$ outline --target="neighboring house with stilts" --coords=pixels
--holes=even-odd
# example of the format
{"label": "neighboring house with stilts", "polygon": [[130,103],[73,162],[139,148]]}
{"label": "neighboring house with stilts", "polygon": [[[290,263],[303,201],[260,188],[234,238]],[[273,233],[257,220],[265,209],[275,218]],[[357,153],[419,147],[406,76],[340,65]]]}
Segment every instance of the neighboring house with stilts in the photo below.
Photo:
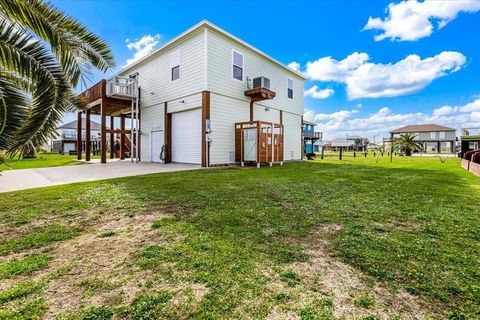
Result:
{"label": "neighboring house with stilts", "polygon": [[[72,121],[58,127],[56,131],[56,136],[51,140],[50,145],[50,151],[59,153],[64,154],[76,154],[77,148],[77,129],[78,121]],[[92,150],[100,150],[100,124],[94,121],[90,121],[90,141]],[[81,132],[81,137],[82,149],[85,150],[86,136],[86,130],[84,129]],[[86,120],[82,118],[82,128],[86,128]]]}
{"label": "neighboring house with stilts", "polygon": [[[91,114],[99,114],[101,118],[101,162],[105,164],[107,156],[107,133],[119,134],[123,142],[129,133],[132,137],[133,158],[145,162],[173,162],[199,164],[203,167],[236,164],[270,164],[302,159],[303,147],[302,127],[304,75],[293,70],[231,34],[207,21],[202,21],[165,44],[150,54],[128,66],[111,79],[102,81],[82,93],[86,103],[85,117],[89,118]],[[120,128],[113,128],[116,117],[120,117]],[[125,130],[125,121],[131,121],[131,130]],[[120,143],[121,154],[124,154],[126,143]],[[107,117],[111,117],[110,129],[106,129]],[[77,117],[80,124],[83,116],[81,112]],[[90,150],[85,150],[88,158]]]}
{"label": "neighboring house with stilts", "polygon": [[476,150],[480,150],[480,127],[473,127],[469,128],[462,128],[461,131],[461,157],[464,157],[463,156],[466,152]]}
{"label": "neighboring house with stilts", "polygon": [[[315,126],[318,124],[304,120],[303,121],[303,130],[304,148],[304,152],[308,155],[319,151],[318,149],[319,147],[317,142],[322,139],[322,132],[315,132]],[[314,149],[317,147],[317,150]]]}
{"label": "neighboring house with stilts", "polygon": [[396,139],[400,138],[401,135],[407,133],[412,134],[416,136],[415,140],[424,146],[422,152],[433,152],[438,153],[442,152],[447,153],[454,153],[456,148],[456,129],[434,124],[422,124],[418,125],[408,125],[394,130],[390,132],[391,138]]}

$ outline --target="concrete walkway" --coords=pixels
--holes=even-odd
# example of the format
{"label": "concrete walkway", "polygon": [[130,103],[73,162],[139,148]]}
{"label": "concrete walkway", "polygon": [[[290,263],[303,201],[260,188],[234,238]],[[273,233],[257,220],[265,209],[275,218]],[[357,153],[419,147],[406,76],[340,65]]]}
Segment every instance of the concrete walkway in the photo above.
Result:
{"label": "concrete walkway", "polygon": [[129,160],[117,161],[113,160],[104,165],[97,162],[88,163],[80,165],[18,170],[11,170],[2,172],[0,178],[0,192],[5,192],[50,186],[81,182],[116,178],[166,172],[171,172],[200,169],[200,165],[182,164],[135,163],[133,163]]}

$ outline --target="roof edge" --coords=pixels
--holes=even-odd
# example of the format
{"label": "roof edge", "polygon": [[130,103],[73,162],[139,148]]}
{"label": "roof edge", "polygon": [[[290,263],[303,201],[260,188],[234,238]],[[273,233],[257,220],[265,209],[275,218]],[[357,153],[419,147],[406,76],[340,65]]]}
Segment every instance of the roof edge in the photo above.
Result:
{"label": "roof edge", "polygon": [[116,72],[113,76],[117,76],[129,70],[150,58],[151,57],[161,51],[190,34],[202,28],[210,28],[218,32],[248,48],[281,67],[304,80],[308,80],[309,78],[297,71],[290,68],[286,65],[273,58],[267,54],[244,41],[207,20],[203,19],[198,23],[189,28],[170,40],[159,47],[152,52],[131,64]]}

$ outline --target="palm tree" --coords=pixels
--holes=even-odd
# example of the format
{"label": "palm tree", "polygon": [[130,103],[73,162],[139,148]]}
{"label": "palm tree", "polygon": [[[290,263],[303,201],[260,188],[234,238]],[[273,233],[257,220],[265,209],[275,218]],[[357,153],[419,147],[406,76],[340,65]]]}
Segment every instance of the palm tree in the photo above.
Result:
{"label": "palm tree", "polygon": [[111,49],[103,40],[91,32],[76,20],[56,8],[51,3],[38,0],[0,0],[0,150],[7,150],[10,155],[31,151],[33,147],[45,142],[54,131],[64,112],[82,107],[83,103],[73,89],[81,83],[84,87],[87,80],[91,79],[93,68],[104,72],[115,66]]}
{"label": "palm tree", "polygon": [[415,140],[418,136],[410,133],[403,133],[405,134],[401,134],[399,138],[394,141],[394,145],[399,146],[401,150],[405,153],[406,156],[411,156],[412,152],[415,151],[421,150],[423,149],[423,145]]}

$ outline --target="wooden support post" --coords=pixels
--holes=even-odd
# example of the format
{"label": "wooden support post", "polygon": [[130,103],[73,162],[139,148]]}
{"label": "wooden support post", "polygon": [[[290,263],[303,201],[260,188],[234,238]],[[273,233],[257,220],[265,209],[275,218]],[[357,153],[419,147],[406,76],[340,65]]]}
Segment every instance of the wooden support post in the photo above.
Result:
{"label": "wooden support post", "polygon": [[172,117],[171,113],[168,113],[168,104],[166,101],[164,104],[164,142],[165,148],[164,163],[170,163],[171,161],[171,151],[172,151],[171,147],[172,137],[171,133],[172,129],[171,127],[172,121]]}
{"label": "wooden support post", "polygon": [[321,146],[321,159],[324,159],[324,146]]}
{"label": "wooden support post", "polygon": [[250,121],[255,121],[253,120],[254,118],[254,103],[252,100],[250,103]]}
{"label": "wooden support post", "polygon": [[102,101],[100,106],[101,110],[101,163],[106,163],[106,153],[107,149],[106,132],[106,107],[103,101]]}
{"label": "wooden support post", "polygon": [[203,167],[208,167],[209,165],[209,157],[208,153],[207,140],[206,141],[207,135],[206,136],[207,131],[207,127],[206,126],[207,122],[210,118],[210,91],[203,91],[202,94],[202,137],[201,141],[202,145],[201,150],[202,150],[201,165]]}
{"label": "wooden support post", "polygon": [[77,160],[81,160],[82,158],[82,112],[78,112],[77,115],[77,140],[76,144]]}
{"label": "wooden support post", "polygon": [[90,117],[91,111],[92,110],[88,109],[86,111],[86,121],[85,119],[86,125],[85,144],[85,157],[86,161],[90,161],[91,159],[91,130]]}
{"label": "wooden support post", "polygon": [[342,160],[343,154],[343,147],[340,147],[339,158],[339,160]]}
{"label": "wooden support post", "polygon": [[[112,132],[110,132],[110,137],[109,141],[110,147],[110,159],[114,159],[114,148],[115,140],[114,142],[115,134]],[[114,130],[114,117],[112,116],[110,116],[110,130]]]}
{"label": "wooden support post", "polygon": [[[126,143],[125,135],[126,137],[125,133],[121,133],[120,144],[120,159],[123,160],[125,159],[125,141]],[[125,130],[125,114],[121,114],[120,117],[120,128],[121,130]]]}
{"label": "wooden support post", "polygon": [[393,142],[394,138],[393,134],[391,134],[390,141],[390,162],[393,162],[393,151],[394,147]]}

